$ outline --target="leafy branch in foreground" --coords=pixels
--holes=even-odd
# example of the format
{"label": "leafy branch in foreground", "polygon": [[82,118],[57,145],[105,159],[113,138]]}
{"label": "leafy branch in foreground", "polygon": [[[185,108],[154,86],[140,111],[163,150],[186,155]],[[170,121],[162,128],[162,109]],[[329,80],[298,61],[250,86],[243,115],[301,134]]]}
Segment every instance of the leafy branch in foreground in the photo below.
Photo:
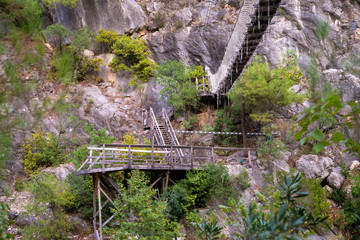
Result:
{"label": "leafy branch in foreground", "polygon": [[[317,152],[321,152],[326,146],[330,146],[332,142],[338,143],[340,142],[344,143],[347,152],[356,152],[360,158],[360,146],[350,135],[350,131],[359,120],[360,108],[356,101],[350,101],[346,103],[342,103],[340,96],[335,92],[334,92],[327,97],[318,101],[316,104],[306,109],[302,113],[302,117],[298,122],[301,128],[298,132],[295,133],[295,140],[300,140],[301,145],[305,144],[306,142],[313,143],[313,149]],[[338,124],[330,129],[326,126],[319,127],[319,121],[324,115],[333,117]],[[310,125],[314,123],[316,124],[313,130],[309,132]],[[345,109],[348,109],[347,113],[343,113]],[[332,130],[332,128],[336,128],[336,130]]]}
{"label": "leafy branch in foreground", "polygon": [[300,184],[301,176],[299,174],[288,177],[284,177],[283,183],[279,184],[278,187],[280,191],[280,197],[276,199],[275,203],[271,204],[270,210],[266,207],[260,207],[254,203],[251,203],[247,210],[244,205],[231,203],[229,207],[220,206],[227,213],[234,211],[239,215],[234,220],[233,216],[229,218],[229,223],[234,226],[241,228],[239,221],[241,221],[245,226],[244,236],[238,233],[236,235],[236,239],[256,240],[277,239],[302,239],[297,236],[303,234],[309,231],[314,232],[317,225],[324,222],[329,216],[317,216],[315,217],[311,214],[307,213],[304,207],[297,205],[297,199],[305,197],[309,194],[302,191],[302,187]]}

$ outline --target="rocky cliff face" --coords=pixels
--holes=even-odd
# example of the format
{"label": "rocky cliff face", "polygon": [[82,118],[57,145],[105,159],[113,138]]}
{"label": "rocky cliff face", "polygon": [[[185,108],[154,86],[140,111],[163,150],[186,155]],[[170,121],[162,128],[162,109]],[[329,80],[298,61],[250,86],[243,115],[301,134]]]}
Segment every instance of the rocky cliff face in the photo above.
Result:
{"label": "rocky cliff face", "polygon": [[118,0],[114,1],[110,0],[83,0],[78,2],[76,7],[73,9],[69,9],[59,4],[55,9],[50,9],[50,13],[55,24],[56,23],[60,23],[71,30],[75,30],[87,26],[91,29],[90,30],[95,32],[102,28],[108,29],[112,29],[117,32],[122,33],[134,31],[144,27],[147,21],[147,18],[140,6],[133,0]]}

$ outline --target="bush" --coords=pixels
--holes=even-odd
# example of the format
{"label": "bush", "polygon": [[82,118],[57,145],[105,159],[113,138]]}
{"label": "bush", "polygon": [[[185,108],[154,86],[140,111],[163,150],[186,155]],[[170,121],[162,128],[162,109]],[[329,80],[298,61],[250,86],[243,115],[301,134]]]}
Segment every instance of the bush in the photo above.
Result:
{"label": "bush", "polygon": [[197,115],[194,114],[194,115],[189,116],[186,121],[185,119],[182,123],[182,125],[186,128],[184,129],[191,130],[196,127],[198,123],[198,119]]}
{"label": "bush", "polygon": [[302,199],[300,203],[302,205],[306,208],[306,211],[316,217],[323,214],[328,215],[329,215],[331,211],[329,202],[326,199],[325,192],[322,187],[319,179],[308,179],[304,178],[301,182],[304,188],[304,190],[308,192],[309,194],[307,197]]}
{"label": "bush", "polygon": [[321,20],[319,21],[318,21],[316,25],[315,32],[316,35],[320,41],[324,40],[328,36],[330,28],[330,25],[328,21]]}
{"label": "bush", "polygon": [[[114,212],[117,223],[116,227],[105,229],[105,233],[111,235],[111,239],[130,239],[136,236],[140,239],[146,240],[151,239],[151,240],[172,239],[178,231],[178,224],[167,219],[165,212],[167,203],[164,201],[158,201],[154,199],[156,192],[149,184],[149,179],[146,177],[144,172],[136,171],[132,171],[130,177],[127,181],[127,189],[123,186],[120,187],[121,190],[118,199],[115,199],[113,212]],[[134,221],[128,221],[128,217],[130,210],[134,217]]]}
{"label": "bush", "polygon": [[231,185],[232,185],[234,189],[238,189],[242,192],[244,191],[251,186],[250,181],[249,174],[247,170],[246,169],[242,169],[242,172],[235,176],[231,178]]}
{"label": "bush", "polygon": [[206,206],[207,201],[216,197],[220,199],[226,200],[233,195],[233,191],[230,185],[229,175],[225,166],[210,164],[200,171],[190,171],[186,173],[186,178],[180,181],[175,185],[171,189],[165,196],[168,200],[168,205],[167,212],[170,218],[177,220],[185,214],[191,209],[195,207],[202,207]]}
{"label": "bush", "polygon": [[105,132],[108,131],[104,128],[97,130],[94,128],[94,124],[87,124],[87,122],[84,126],[84,129],[86,133],[90,135],[90,140],[91,138],[90,144],[93,145],[111,144],[112,143],[115,141],[117,141],[119,140],[114,137],[110,136]]}
{"label": "bush", "polygon": [[70,174],[67,178],[66,182],[69,186],[68,190],[65,195],[65,200],[63,204],[64,208],[69,212],[75,212],[79,213],[80,217],[88,220],[92,220],[93,216],[93,185],[91,177],[87,176],[75,176],[75,174]]}
{"label": "bush", "polygon": [[111,50],[116,56],[110,63],[109,65],[112,71],[128,71],[133,74],[133,78],[129,85],[133,86],[137,84],[139,80],[146,82],[153,74],[154,69],[156,68],[156,64],[151,61],[148,57],[148,49],[143,39],[137,38],[133,38],[130,36],[124,35],[120,36],[112,30],[108,30],[100,29],[96,38],[98,42],[106,43]]}
{"label": "bush", "polygon": [[74,54],[70,49],[66,49],[61,53],[59,53],[54,56],[50,63],[51,65],[55,70],[55,75],[61,82],[65,84],[69,84],[73,82],[75,78],[74,79],[75,69],[75,61]]}
{"label": "bush", "polygon": [[28,211],[39,217],[39,221],[35,224],[33,223],[24,228],[23,235],[24,239],[67,239],[70,232],[73,228],[73,226],[70,222],[68,217],[62,211],[62,207],[67,202],[66,198],[68,189],[68,185],[58,180],[54,175],[41,173],[36,176],[29,183],[29,187],[30,191],[34,196],[28,206]]}
{"label": "bush", "polygon": [[52,133],[47,132],[46,136],[42,131],[37,130],[36,132],[31,134],[31,139],[27,137],[23,143],[22,148],[23,146],[24,156],[23,160],[25,170],[31,175],[35,174],[39,167],[47,167],[55,165],[64,162],[65,156],[65,148],[61,145],[61,141],[60,136],[56,136]]}
{"label": "bush", "polygon": [[[234,121],[231,116],[227,116],[232,114],[227,110],[229,109],[224,109],[226,110],[220,110],[216,111],[216,115],[214,120],[213,131],[218,132],[233,132],[237,129],[235,129]],[[237,137],[233,135],[224,135],[220,134],[222,135],[214,135],[214,141],[221,146],[232,146],[236,145],[237,141]]]}
{"label": "bush", "polygon": [[191,75],[196,76],[196,72],[198,68],[191,66],[186,66],[182,63],[177,61],[167,61],[162,63],[157,69],[155,76],[157,83],[163,87],[160,93],[163,98],[167,98],[168,105],[172,105],[174,110],[175,116],[177,116],[189,110],[194,110],[198,108],[200,98],[196,85],[191,83]]}

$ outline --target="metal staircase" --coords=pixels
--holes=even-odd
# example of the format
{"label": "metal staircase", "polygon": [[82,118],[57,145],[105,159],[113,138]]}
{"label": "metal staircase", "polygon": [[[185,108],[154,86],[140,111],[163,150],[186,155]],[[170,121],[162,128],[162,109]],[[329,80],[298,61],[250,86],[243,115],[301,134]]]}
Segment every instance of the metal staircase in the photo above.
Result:
{"label": "metal staircase", "polygon": [[[167,113],[166,112],[164,108],[162,111],[162,115],[160,119],[157,118],[152,108],[150,106],[149,115],[149,120],[146,121],[150,124],[150,128],[152,137],[152,144],[155,144],[165,146],[165,145],[170,146],[180,146],[180,145]],[[184,157],[184,153],[183,153],[182,149],[176,148],[175,150],[167,149],[173,153],[177,161],[182,161]]]}

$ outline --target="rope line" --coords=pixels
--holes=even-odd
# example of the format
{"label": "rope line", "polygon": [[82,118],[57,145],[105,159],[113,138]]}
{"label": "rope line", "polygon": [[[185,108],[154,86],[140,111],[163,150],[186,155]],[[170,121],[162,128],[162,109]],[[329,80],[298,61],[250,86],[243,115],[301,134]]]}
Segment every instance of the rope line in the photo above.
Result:
{"label": "rope line", "polygon": [[[240,132],[220,132],[202,131],[196,131],[178,130],[174,130],[174,132],[179,133],[194,133],[207,134],[222,135],[220,134],[227,135],[242,135],[242,133]],[[268,134],[262,133],[247,133],[248,136],[265,136]],[[272,135],[277,135],[276,133],[272,133]]]}

